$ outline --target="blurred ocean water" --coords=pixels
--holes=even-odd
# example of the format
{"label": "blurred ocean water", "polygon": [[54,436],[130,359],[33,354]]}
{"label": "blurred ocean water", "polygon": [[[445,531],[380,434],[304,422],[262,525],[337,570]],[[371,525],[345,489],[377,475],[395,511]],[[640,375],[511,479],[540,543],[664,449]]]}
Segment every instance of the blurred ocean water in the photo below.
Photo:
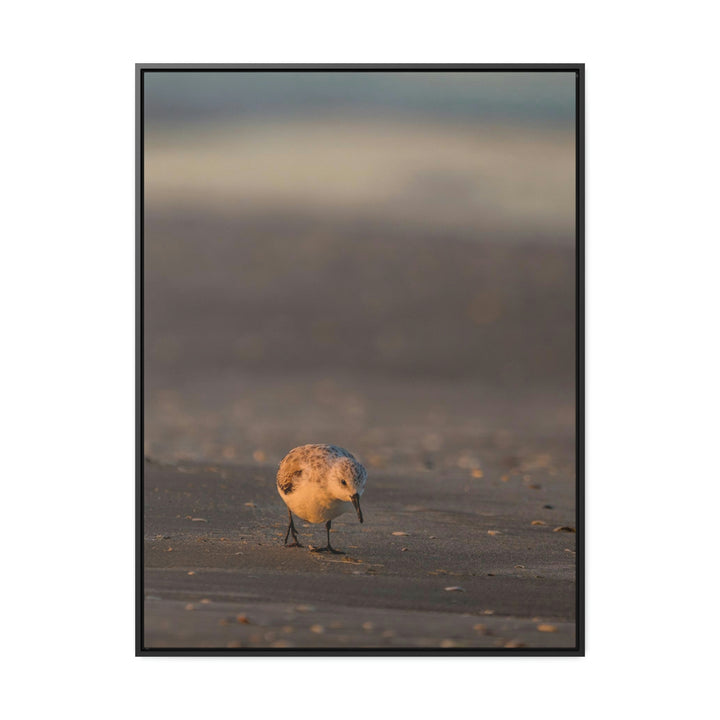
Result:
{"label": "blurred ocean water", "polygon": [[505,122],[543,124],[570,129],[574,123],[575,99],[575,73],[499,72],[281,72],[152,72],[145,75],[146,118],[149,125],[270,117],[302,116],[320,118],[332,113],[382,117],[430,117],[444,120],[463,118],[476,122]]}

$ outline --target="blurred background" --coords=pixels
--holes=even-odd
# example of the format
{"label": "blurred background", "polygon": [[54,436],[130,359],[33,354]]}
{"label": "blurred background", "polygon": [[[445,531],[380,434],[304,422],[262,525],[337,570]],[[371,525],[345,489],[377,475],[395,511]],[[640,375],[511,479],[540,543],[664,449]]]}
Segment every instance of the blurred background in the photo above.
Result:
{"label": "blurred background", "polygon": [[326,441],[346,446],[370,466],[394,469],[480,466],[485,449],[559,445],[570,463],[575,439],[575,73],[166,72],[145,72],[145,124],[145,454],[155,461],[275,463],[295,444]]}

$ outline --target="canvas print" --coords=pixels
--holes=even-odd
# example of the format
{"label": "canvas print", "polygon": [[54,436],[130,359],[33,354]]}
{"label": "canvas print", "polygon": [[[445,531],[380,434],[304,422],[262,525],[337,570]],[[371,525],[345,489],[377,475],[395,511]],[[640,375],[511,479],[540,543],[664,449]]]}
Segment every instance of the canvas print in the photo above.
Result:
{"label": "canvas print", "polygon": [[582,654],[582,66],[138,66],[138,654]]}

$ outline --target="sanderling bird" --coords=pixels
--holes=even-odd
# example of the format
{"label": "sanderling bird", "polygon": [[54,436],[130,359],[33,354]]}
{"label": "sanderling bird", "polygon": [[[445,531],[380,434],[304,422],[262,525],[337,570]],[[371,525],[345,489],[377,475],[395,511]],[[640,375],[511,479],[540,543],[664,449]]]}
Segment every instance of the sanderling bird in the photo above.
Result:
{"label": "sanderling bird", "polygon": [[[364,490],[367,477],[366,469],[348,451],[336,446],[325,444],[309,444],[294,448],[281,461],[277,475],[277,489],[288,509],[289,525],[285,538],[285,545],[291,547],[301,547],[293,521],[293,513],[310,523],[326,522],[327,546],[316,550],[342,554],[330,545],[331,520],[354,506],[361,524],[363,520],[359,499]],[[289,546],[287,540],[292,533],[293,541]]]}

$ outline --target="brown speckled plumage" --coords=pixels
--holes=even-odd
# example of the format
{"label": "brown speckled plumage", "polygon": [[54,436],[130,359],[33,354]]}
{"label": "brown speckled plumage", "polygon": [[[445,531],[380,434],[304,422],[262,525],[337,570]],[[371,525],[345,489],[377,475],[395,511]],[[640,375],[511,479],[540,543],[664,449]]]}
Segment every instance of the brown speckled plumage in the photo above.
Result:
{"label": "brown speckled plumage", "polygon": [[[290,527],[288,532],[294,531],[292,520],[293,513],[311,523],[325,522],[329,533],[331,519],[354,508],[361,522],[363,521],[359,501],[364,489],[367,477],[366,470],[351,453],[337,446],[326,444],[309,444],[292,449],[281,462],[277,474],[277,488],[290,513]],[[296,533],[292,533],[297,543]]]}

